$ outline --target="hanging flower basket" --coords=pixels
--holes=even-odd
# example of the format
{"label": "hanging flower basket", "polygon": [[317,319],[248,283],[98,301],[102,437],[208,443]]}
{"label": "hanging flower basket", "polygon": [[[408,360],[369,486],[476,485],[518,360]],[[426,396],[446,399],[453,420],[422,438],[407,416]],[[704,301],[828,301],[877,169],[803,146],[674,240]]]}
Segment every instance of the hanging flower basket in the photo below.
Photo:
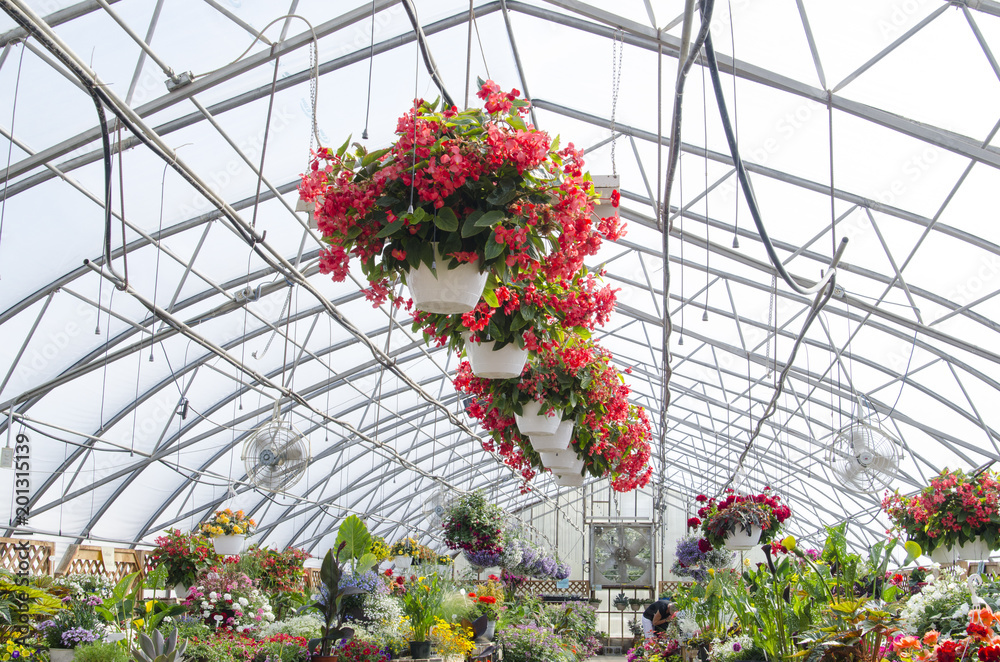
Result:
{"label": "hanging flower basket", "polygon": [[544,403],[533,400],[523,405],[521,414],[515,415],[516,424],[521,435],[533,437],[540,441],[543,437],[556,435],[562,421],[560,412],[550,409],[542,414],[541,410]]}
{"label": "hanging flower basket", "polygon": [[580,472],[583,468],[583,462],[572,448],[566,450],[551,452],[539,452],[540,459],[544,467],[553,471],[561,470],[575,472]]}
{"label": "hanging flower basket", "polygon": [[242,554],[245,540],[245,536],[241,535],[222,535],[211,538],[216,553],[222,556],[230,556]]}
{"label": "hanging flower basket", "polygon": [[[596,195],[589,177],[582,172],[582,153],[571,146],[562,148],[549,135],[525,123],[530,104],[515,90],[503,93],[493,81],[480,81],[479,97],[485,101],[485,109],[472,108],[460,111],[420,100],[396,123],[396,139],[390,147],[370,152],[359,145],[349,153],[350,137],[337,151],[320,148],[299,186],[300,197],[314,206],[317,225],[329,247],[320,255],[320,270],[339,282],[346,278],[352,258],[358,258],[370,286],[366,296],[377,305],[391,297],[390,283],[419,266],[473,264],[478,271],[497,276],[488,289],[497,286],[509,273],[547,271],[551,275],[571,275],[582,268],[584,258],[597,252],[601,237],[617,238],[621,232],[616,219],[594,223],[590,217]],[[438,242],[442,259],[436,259],[430,242]]]}
{"label": "hanging flower basket", "polygon": [[[939,557],[950,561],[962,553],[975,554],[977,559],[987,558],[989,550],[1000,549],[1000,476],[994,471],[984,471],[974,475],[967,475],[961,470],[945,470],[929,480],[930,484],[915,495],[887,494],[881,504],[897,529],[903,532],[933,558],[938,549],[952,549]],[[967,547],[984,543],[986,548]]]}
{"label": "hanging flower basket", "polygon": [[752,549],[760,544],[762,531],[761,527],[755,524],[751,524],[747,530],[739,526],[727,534],[724,540],[724,544],[725,548],[735,551],[744,551]]}
{"label": "hanging flower basket", "polygon": [[393,559],[393,565],[399,570],[407,570],[411,567],[412,563],[412,558],[409,556],[398,556]]}
{"label": "hanging flower basket", "polygon": [[570,447],[571,442],[575,428],[575,423],[571,420],[565,420],[560,422],[554,434],[549,436],[543,436],[529,435],[530,443],[535,452],[540,453],[550,453],[567,452]]}
{"label": "hanging flower basket", "polygon": [[579,487],[584,485],[585,481],[585,477],[578,473],[566,473],[562,474],[554,474],[553,480],[558,485],[564,487]]}
{"label": "hanging flower basket", "polygon": [[[645,410],[630,403],[623,373],[612,363],[611,354],[591,339],[580,335],[567,335],[562,343],[538,348],[518,380],[484,380],[473,375],[467,361],[460,364],[454,382],[457,391],[472,396],[467,405],[468,414],[479,420],[491,437],[483,443],[486,450],[499,452],[506,464],[519,471],[527,482],[536,475],[536,468],[545,469],[538,453],[565,451],[571,442],[587,473],[595,477],[610,477],[613,490],[625,492],[647,485],[653,472],[649,465],[651,428]],[[559,418],[572,422],[563,427],[560,438],[545,437],[556,433]],[[561,412],[558,416],[538,417],[544,408]]]}
{"label": "hanging flower basket", "polygon": [[989,559],[991,551],[989,546],[984,540],[979,539],[960,545],[956,545],[951,548],[947,548],[942,544],[929,553],[933,562],[943,565],[953,564],[959,561],[977,561]]}
{"label": "hanging flower basket", "polygon": [[748,495],[738,494],[733,489],[727,489],[724,497],[718,500],[701,495],[695,498],[697,502],[706,504],[698,510],[698,517],[702,520],[700,524],[706,544],[705,553],[713,548],[724,547],[731,549],[749,549],[761,542],[775,539],[791,513],[787,505],[783,504],[779,496],[766,487],[761,493]]}
{"label": "hanging flower basket", "polygon": [[470,312],[481,299],[489,274],[481,272],[476,263],[460,263],[453,268],[449,267],[449,260],[444,259],[439,250],[439,242],[431,242],[434,257],[430,266],[422,262],[407,272],[406,281],[410,291],[414,307],[418,310],[430,313],[452,314]]}
{"label": "hanging flower basket", "polygon": [[463,334],[465,342],[465,349],[474,375],[486,379],[508,379],[520,377],[528,358],[528,348],[519,348],[516,344],[508,343],[497,349],[497,341],[489,340],[480,342],[471,340],[471,331]]}

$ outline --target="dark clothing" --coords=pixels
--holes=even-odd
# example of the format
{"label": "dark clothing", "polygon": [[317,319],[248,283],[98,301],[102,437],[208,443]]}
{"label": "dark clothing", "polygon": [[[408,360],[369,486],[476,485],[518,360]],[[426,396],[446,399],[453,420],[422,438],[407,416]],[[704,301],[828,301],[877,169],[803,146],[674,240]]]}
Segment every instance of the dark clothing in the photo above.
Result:
{"label": "dark clothing", "polygon": [[668,618],[670,614],[668,601],[661,600],[655,602],[647,607],[643,613],[643,617],[653,622],[655,614],[659,613],[662,619],[664,619],[662,623],[654,626],[654,631],[665,631],[669,623]]}

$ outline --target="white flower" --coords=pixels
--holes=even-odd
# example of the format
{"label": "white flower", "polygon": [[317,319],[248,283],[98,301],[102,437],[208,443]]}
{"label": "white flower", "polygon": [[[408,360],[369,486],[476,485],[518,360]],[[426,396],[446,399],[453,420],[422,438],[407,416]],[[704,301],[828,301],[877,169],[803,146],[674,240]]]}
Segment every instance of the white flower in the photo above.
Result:
{"label": "white flower", "polygon": [[223,596],[223,599],[227,601],[232,601],[232,599],[231,594],[227,593],[226,592]]}
{"label": "white flower", "polygon": [[249,601],[244,597],[239,597],[238,600],[239,604],[245,607],[249,604]]}
{"label": "white flower", "polygon": [[273,622],[275,619],[275,617],[272,612],[271,614],[270,612],[266,614],[265,613],[265,618],[268,620]]}
{"label": "white flower", "polygon": [[204,610],[202,613],[205,618],[209,617],[211,614],[212,613],[208,610]]}
{"label": "white flower", "polygon": [[209,593],[209,599],[213,601],[217,600],[218,596],[217,592],[213,591]]}
{"label": "white flower", "polygon": [[206,609],[211,607],[209,606],[211,606],[209,602],[204,600],[201,602],[201,606]]}

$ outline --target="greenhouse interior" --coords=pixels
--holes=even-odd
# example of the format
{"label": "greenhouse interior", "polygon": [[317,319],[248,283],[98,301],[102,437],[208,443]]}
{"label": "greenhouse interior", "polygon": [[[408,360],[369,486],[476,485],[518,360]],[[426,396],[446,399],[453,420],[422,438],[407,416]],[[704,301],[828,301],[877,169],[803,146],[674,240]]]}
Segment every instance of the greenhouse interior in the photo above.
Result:
{"label": "greenhouse interior", "polygon": [[0,542],[0,661],[161,662],[449,661],[576,662],[597,656],[624,662],[1000,662],[1000,436],[1000,222],[989,208],[1000,190],[1000,3],[994,0],[336,0],[0,0],[0,488],[9,500]]}

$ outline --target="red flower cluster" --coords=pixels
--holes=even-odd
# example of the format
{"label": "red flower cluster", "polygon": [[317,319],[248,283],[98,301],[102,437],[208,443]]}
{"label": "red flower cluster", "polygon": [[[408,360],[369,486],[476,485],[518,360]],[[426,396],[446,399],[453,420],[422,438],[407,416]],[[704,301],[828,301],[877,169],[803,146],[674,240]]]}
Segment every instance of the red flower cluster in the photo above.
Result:
{"label": "red flower cluster", "polygon": [[898,492],[884,495],[882,506],[896,526],[919,544],[927,553],[939,546],[953,547],[981,537],[994,547],[1000,542],[1000,527],[995,521],[1000,515],[1000,484],[996,473],[988,471],[970,476],[960,470],[950,471],[946,469],[930,480],[930,485],[914,496],[902,496]]}
{"label": "red flower cluster", "polygon": [[619,371],[612,365],[610,353],[592,341],[572,337],[559,347],[538,347],[535,360],[527,366],[519,380],[490,380],[474,377],[467,361],[460,364],[454,382],[457,391],[473,397],[466,410],[490,433],[490,440],[485,443],[487,450],[498,452],[507,464],[520,472],[525,481],[531,481],[541,460],[517,430],[513,414],[531,400],[543,401],[562,413],[564,419],[574,419],[576,424],[572,447],[584,462],[592,476],[612,476],[612,488],[624,492],[647,485],[653,472],[649,466],[651,428],[645,410],[628,403],[629,391]]}
{"label": "red flower cluster", "polygon": [[741,495],[730,489],[726,489],[726,495],[722,500],[709,499],[700,494],[697,500],[705,505],[698,510],[698,515],[702,520],[702,531],[708,543],[713,546],[721,546],[726,536],[737,528],[760,527],[768,539],[773,539],[783,524],[791,515],[789,507],[781,502],[780,497],[772,492],[769,487],[765,487],[762,493],[754,495]]}
{"label": "red flower cluster", "polygon": [[387,651],[369,642],[352,639],[341,642],[336,648],[331,650],[331,658],[337,662],[387,662],[392,658]]}

